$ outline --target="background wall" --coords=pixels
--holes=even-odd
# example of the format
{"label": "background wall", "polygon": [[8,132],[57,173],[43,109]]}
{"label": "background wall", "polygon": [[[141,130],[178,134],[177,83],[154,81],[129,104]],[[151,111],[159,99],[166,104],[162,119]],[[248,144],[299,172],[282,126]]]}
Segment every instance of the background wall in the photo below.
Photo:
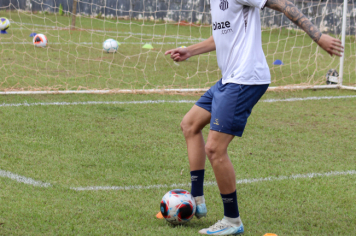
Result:
{"label": "background wall", "polygon": [[[77,13],[82,15],[95,16],[101,15],[109,17],[135,18],[140,19],[157,20],[184,21],[196,23],[211,24],[210,7],[209,0],[113,0],[80,0],[77,6]],[[294,2],[305,15],[324,32],[339,34],[341,33],[342,17],[342,0],[322,1],[308,1],[294,0]],[[73,0],[0,0],[0,9],[18,9],[27,10],[35,12],[39,11],[58,12],[59,5],[62,4],[64,11],[68,13],[72,12],[72,6]],[[266,9],[261,12],[262,23],[263,27],[287,27],[296,28],[296,26],[288,20],[285,16],[270,9]],[[349,2],[348,7],[348,17],[346,34],[350,35],[355,35],[356,17],[356,10],[354,2]]]}

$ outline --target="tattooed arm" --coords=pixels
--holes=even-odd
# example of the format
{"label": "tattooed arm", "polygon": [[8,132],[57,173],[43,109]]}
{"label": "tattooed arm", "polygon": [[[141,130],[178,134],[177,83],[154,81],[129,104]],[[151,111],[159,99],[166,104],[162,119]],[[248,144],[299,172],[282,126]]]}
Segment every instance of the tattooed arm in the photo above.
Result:
{"label": "tattooed arm", "polygon": [[340,40],[334,38],[326,34],[322,34],[316,26],[311,23],[305,15],[291,2],[287,0],[267,0],[265,7],[267,7],[283,13],[294,23],[306,32],[315,42],[332,56],[333,55],[340,56],[343,51],[343,47]]}

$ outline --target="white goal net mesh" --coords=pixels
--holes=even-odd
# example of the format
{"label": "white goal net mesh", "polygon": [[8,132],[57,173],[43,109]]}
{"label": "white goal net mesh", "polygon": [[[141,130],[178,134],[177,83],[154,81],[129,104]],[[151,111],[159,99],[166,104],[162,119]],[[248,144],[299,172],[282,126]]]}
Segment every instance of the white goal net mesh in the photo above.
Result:
{"label": "white goal net mesh", "polygon": [[[168,56],[164,56],[164,52],[169,49],[182,46],[188,46],[206,39],[211,35],[211,21],[209,0],[77,0],[75,29],[71,29],[73,0],[1,0],[0,5],[0,17],[8,18],[11,24],[6,34],[0,34],[0,91],[47,91],[70,90],[112,90],[185,89],[205,89],[214,84],[221,76],[216,60],[215,52],[193,57],[181,63],[175,63]],[[300,30],[282,14],[266,8],[261,13],[263,47],[272,75],[272,86],[309,85],[326,85],[325,75],[329,69],[339,69],[339,58],[331,57],[315,44],[305,33]],[[295,5],[316,25],[323,31],[340,38],[342,22],[342,3],[332,0],[320,1],[309,1],[295,0]],[[348,6],[345,52],[344,85],[356,86],[356,70],[355,25],[356,9],[353,3]],[[44,48],[34,47],[30,35],[34,33],[47,35],[49,45]],[[102,48],[103,41],[110,38],[120,43],[117,53],[105,53]]]}

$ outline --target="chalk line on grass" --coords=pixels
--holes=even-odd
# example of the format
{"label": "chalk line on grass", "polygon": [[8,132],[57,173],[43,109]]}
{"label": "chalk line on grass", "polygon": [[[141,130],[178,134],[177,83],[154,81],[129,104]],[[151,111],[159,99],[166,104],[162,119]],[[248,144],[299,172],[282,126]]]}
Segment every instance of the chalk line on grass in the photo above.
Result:
{"label": "chalk line on grass", "polygon": [[[100,42],[75,42],[71,41],[73,42],[52,42],[49,44],[54,45],[102,45],[102,43]],[[169,45],[184,44],[188,44],[192,42],[184,41],[182,42],[150,42],[150,44],[155,45]],[[14,45],[12,44],[19,45],[29,45],[33,46],[33,42],[0,42],[0,45]],[[144,45],[146,43],[142,42],[120,42],[120,44],[140,45]],[[98,51],[101,51],[102,49],[103,48],[98,48]]]}
{"label": "chalk line on grass", "polygon": [[261,102],[290,102],[299,101],[316,100],[324,100],[337,99],[352,98],[356,98],[356,95],[348,95],[344,96],[327,96],[313,97],[295,98],[277,99],[269,99],[261,100]]}
{"label": "chalk line on grass", "polygon": [[46,183],[41,181],[37,181],[31,178],[30,178],[13,173],[8,171],[0,170],[0,176],[2,177],[9,178],[18,182],[23,183],[34,186],[43,187],[50,187],[51,185],[50,183]]}
{"label": "chalk line on grass", "polygon": [[[9,107],[32,106],[48,106],[53,105],[57,106],[66,105],[92,105],[111,104],[115,105],[132,104],[147,104],[170,103],[195,103],[197,100],[146,100],[142,101],[98,101],[76,102],[51,102],[21,103],[6,103],[0,104],[0,107]],[[356,95],[349,95],[345,96],[333,96],[311,97],[297,98],[275,99],[269,99],[261,100],[261,102],[265,102],[269,103],[276,102],[290,102],[297,101],[320,100],[341,99],[352,98],[356,98]]]}
{"label": "chalk line on grass", "polygon": [[40,106],[58,105],[56,106],[63,105],[91,105],[112,104],[118,105],[125,104],[147,104],[168,103],[194,103],[197,101],[189,100],[178,100],[174,101],[158,100],[147,100],[143,101],[97,101],[77,102],[56,102],[40,103],[42,102],[36,103],[24,103],[4,104],[6,103],[0,104],[0,107],[8,107],[29,106],[37,106],[42,105]]}
{"label": "chalk line on grass", "polygon": [[[285,180],[308,179],[318,177],[340,176],[343,175],[356,175],[356,170],[345,171],[341,172],[335,171],[323,173],[315,173],[299,174],[288,176],[281,176],[275,177],[273,176],[264,178],[246,179],[236,180],[236,184],[246,184],[262,182],[268,182]],[[88,191],[111,190],[139,190],[152,189],[171,188],[190,187],[191,185],[189,182],[184,184],[160,185],[155,185],[143,186],[139,185],[133,186],[100,186],[78,187],[72,187],[71,190],[82,191]],[[210,186],[217,185],[216,182],[210,181],[204,182],[204,186]]]}
{"label": "chalk line on grass", "polygon": [[[289,176],[279,176],[277,177],[273,176],[262,178],[244,179],[236,180],[236,184],[246,184],[264,182],[268,182],[285,180],[308,179],[318,177],[340,176],[345,175],[356,175],[356,170],[350,170],[348,171],[334,171],[323,173],[317,173],[297,174]],[[173,188],[188,187],[192,185],[189,183],[184,183],[180,184],[173,184],[169,185],[165,184],[159,185],[152,185],[144,186],[140,185],[122,186],[99,186],[77,187],[70,187],[70,189],[77,191],[88,191],[111,190],[141,190],[150,189]],[[8,171],[0,170],[0,177],[9,178],[18,182],[34,186],[46,188],[52,186],[52,184],[40,181],[13,173]],[[203,186],[214,186],[218,184],[213,181],[206,181]]]}

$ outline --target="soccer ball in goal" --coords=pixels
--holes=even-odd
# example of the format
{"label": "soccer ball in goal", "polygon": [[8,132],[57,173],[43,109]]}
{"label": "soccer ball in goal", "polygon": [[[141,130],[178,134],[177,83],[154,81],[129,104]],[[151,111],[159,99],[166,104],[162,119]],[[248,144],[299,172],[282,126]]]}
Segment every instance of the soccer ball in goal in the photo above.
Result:
{"label": "soccer ball in goal", "polygon": [[104,41],[103,46],[103,50],[108,53],[113,53],[117,51],[119,46],[117,41],[113,39],[108,39]]}
{"label": "soccer ball in goal", "polygon": [[10,26],[10,22],[7,18],[3,17],[0,17],[0,30],[2,31],[6,31]]}
{"label": "soccer ball in goal", "polygon": [[33,38],[33,44],[37,47],[46,47],[48,43],[47,37],[43,34],[36,34]]}
{"label": "soccer ball in goal", "polygon": [[160,209],[163,216],[168,222],[175,225],[182,224],[186,223],[192,219],[195,213],[196,209],[196,204],[194,199],[192,195],[188,191],[180,189],[175,189],[166,193],[161,200]]}

